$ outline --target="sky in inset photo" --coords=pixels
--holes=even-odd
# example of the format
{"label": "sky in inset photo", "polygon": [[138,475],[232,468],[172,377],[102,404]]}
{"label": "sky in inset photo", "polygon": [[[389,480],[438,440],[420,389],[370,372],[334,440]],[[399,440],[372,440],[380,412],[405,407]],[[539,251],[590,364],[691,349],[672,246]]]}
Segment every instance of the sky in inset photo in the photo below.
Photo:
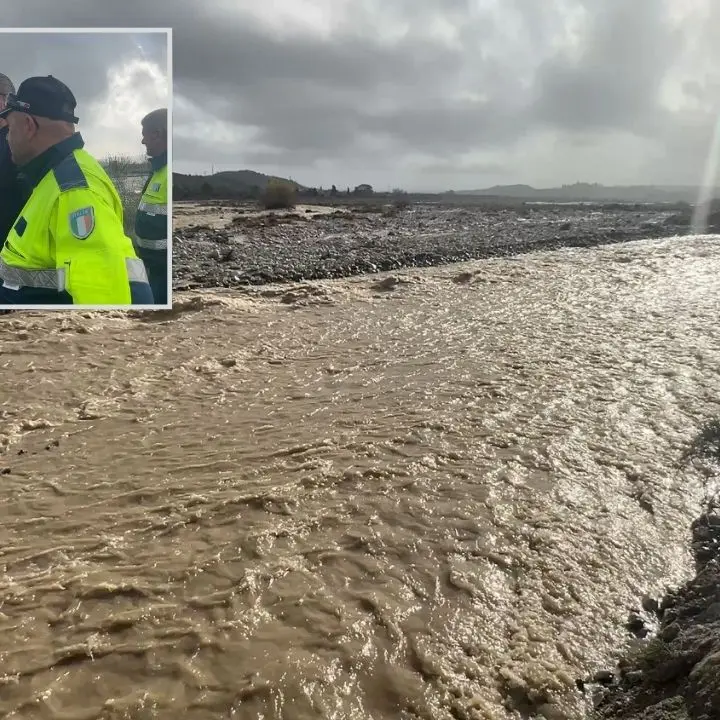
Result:
{"label": "sky in inset photo", "polygon": [[145,150],[141,143],[141,118],[155,108],[168,106],[170,89],[167,58],[168,46],[167,33],[130,32],[126,33],[98,33],[77,31],[70,33],[14,33],[0,32],[0,73],[7,75],[18,89],[23,80],[33,76],[52,75],[62,81],[71,89],[77,101],[76,115],[80,119],[77,128],[86,142],[86,149],[99,159],[114,156],[125,156],[135,159],[144,158]]}

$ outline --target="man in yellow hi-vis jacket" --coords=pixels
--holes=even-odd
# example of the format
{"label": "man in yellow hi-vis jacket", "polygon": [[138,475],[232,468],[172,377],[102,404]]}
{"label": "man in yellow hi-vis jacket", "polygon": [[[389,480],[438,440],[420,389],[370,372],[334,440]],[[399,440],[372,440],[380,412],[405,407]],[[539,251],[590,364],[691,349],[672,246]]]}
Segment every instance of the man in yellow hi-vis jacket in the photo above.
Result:
{"label": "man in yellow hi-vis jacket", "polygon": [[168,289],[168,219],[167,196],[168,185],[167,168],[167,147],[168,143],[167,122],[167,109],[153,110],[141,120],[142,132],[142,142],[150,159],[151,173],[145,184],[136,216],[134,241],[137,254],[145,263],[155,302],[161,305],[167,305]]}
{"label": "man in yellow hi-vis jacket", "polygon": [[21,84],[16,95],[10,95],[0,116],[7,118],[10,151],[24,181],[32,192],[0,251],[0,304],[105,305],[152,304],[153,300],[146,271],[123,227],[123,207],[115,186],[96,159],[84,150],[84,140],[75,130],[75,99],[69,88],[52,76],[29,78]]}

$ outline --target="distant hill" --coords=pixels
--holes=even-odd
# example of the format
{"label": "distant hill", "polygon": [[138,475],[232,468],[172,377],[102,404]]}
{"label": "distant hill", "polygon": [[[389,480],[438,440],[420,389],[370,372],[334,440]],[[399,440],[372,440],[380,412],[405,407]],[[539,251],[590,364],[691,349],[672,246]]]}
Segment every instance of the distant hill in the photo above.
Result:
{"label": "distant hill", "polygon": [[303,189],[302,185],[290,179],[270,176],[265,174],[250,170],[245,169],[236,171],[224,171],[215,173],[211,177],[213,182],[235,186],[256,186],[261,188],[265,188],[270,180],[277,180],[293,184],[298,189]]}
{"label": "distant hill", "polygon": [[[520,199],[530,201],[560,202],[564,201],[589,202],[649,202],[653,203],[674,202],[697,202],[700,188],[689,186],[605,186],[600,184],[578,183],[559,187],[538,189],[528,185],[497,185],[486,189],[460,191],[456,194]],[[720,188],[715,188],[714,197],[720,197]]]}
{"label": "distant hill", "polygon": [[244,170],[218,172],[211,175],[196,175],[173,173],[173,191],[175,199],[183,199],[183,197],[196,197],[204,194],[215,197],[225,194],[232,196],[248,196],[259,195],[271,181],[280,181],[292,184],[301,192],[305,187],[290,179],[271,176],[251,170],[243,169]]}

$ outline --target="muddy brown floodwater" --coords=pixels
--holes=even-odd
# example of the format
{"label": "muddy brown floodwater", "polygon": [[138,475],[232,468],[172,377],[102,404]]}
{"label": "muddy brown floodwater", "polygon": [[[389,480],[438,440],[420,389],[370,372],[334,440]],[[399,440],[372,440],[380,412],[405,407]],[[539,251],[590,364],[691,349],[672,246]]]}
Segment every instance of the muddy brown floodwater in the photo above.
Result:
{"label": "muddy brown floodwater", "polygon": [[628,645],[623,627],[629,605],[691,575],[687,530],[703,499],[703,478],[678,460],[687,442],[718,408],[720,337],[717,323],[720,259],[718,237],[686,237],[583,250],[566,250],[379,276],[292,286],[180,294],[176,311],[156,315],[19,313],[0,317],[0,473],[0,716],[10,719],[179,718],[285,718],[294,720],[584,718],[587,705],[574,680],[605,666]]}

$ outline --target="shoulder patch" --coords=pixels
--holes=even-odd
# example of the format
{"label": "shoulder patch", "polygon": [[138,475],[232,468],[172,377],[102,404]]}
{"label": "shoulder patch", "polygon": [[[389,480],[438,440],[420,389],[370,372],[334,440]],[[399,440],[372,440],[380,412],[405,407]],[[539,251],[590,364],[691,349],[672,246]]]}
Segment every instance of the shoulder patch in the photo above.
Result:
{"label": "shoulder patch", "polygon": [[74,237],[80,240],[86,239],[93,232],[95,225],[95,218],[94,209],[91,205],[77,210],[69,214],[69,221],[70,229]]}
{"label": "shoulder patch", "polygon": [[70,153],[53,171],[54,175],[59,187],[62,192],[72,189],[89,187],[87,180],[74,155]]}
{"label": "shoulder patch", "polygon": [[20,238],[24,233],[27,227],[27,223],[26,219],[22,216],[20,216],[14,226],[14,230]]}

